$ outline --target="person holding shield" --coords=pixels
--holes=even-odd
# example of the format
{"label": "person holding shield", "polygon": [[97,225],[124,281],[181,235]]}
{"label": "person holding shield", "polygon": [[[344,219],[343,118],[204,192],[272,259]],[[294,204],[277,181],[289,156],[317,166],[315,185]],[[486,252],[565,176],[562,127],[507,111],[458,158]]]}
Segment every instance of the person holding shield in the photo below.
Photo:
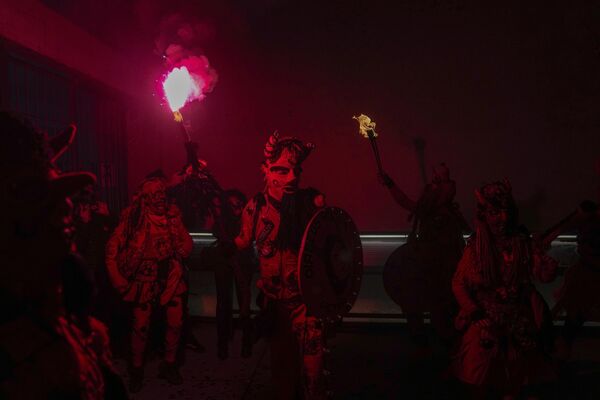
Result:
{"label": "person holding shield", "polygon": [[266,183],[266,189],[249,201],[242,214],[241,230],[234,242],[238,249],[246,249],[254,243],[258,251],[260,275],[257,285],[260,290],[259,304],[263,311],[262,321],[271,328],[266,333],[270,344],[271,366],[277,399],[292,399],[299,395],[309,399],[326,398],[323,363],[324,333],[321,321],[308,313],[299,288],[298,257],[305,228],[315,213],[325,205],[324,195],[312,188],[299,188],[302,164],[314,148],[312,144],[303,142],[296,138],[281,138],[274,132],[265,146],[262,168]]}

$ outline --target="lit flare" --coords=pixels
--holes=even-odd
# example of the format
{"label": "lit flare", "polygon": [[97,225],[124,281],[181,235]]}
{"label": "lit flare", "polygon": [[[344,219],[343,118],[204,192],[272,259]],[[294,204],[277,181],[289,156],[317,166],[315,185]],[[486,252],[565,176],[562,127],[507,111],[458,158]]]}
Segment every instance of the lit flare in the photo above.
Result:
{"label": "lit flare", "polygon": [[378,148],[376,139],[379,135],[374,131],[376,124],[371,118],[364,114],[361,114],[357,117],[353,115],[353,119],[357,120],[359,124],[359,131],[361,135],[365,138],[369,139],[375,158],[377,166],[378,172],[382,176],[384,173],[382,166],[381,159]]}
{"label": "lit flare", "polygon": [[174,114],[176,121],[181,122],[183,118],[179,110],[188,102],[202,97],[202,84],[201,80],[195,78],[191,75],[186,66],[177,67],[167,74],[163,84],[163,88],[166,100]]}
{"label": "lit flare", "polygon": [[375,138],[379,135],[375,131],[376,123],[371,118],[364,114],[361,114],[357,117],[353,115],[353,119],[357,120],[359,124],[359,131],[362,136],[366,138]]}

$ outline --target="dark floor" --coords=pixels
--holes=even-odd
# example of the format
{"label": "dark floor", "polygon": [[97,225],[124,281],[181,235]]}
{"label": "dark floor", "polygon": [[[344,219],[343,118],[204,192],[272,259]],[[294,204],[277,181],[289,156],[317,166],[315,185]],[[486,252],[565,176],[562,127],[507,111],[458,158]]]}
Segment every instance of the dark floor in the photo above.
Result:
{"label": "dark floor", "polygon": [[[329,360],[330,384],[336,399],[459,399],[467,397],[462,387],[444,376],[448,363],[448,358],[443,347],[433,342],[433,353],[428,357],[418,357],[408,339],[405,325],[401,323],[400,309],[384,292],[382,280],[382,267],[388,255],[403,242],[403,238],[365,237],[363,241],[365,268],[360,295],[344,324],[330,343],[332,354]],[[247,360],[240,358],[239,333],[233,340],[230,359],[221,362],[216,356],[216,334],[214,322],[216,299],[213,272],[199,267],[192,269],[190,276],[190,314],[197,319],[195,334],[208,349],[203,355],[187,351],[186,356],[187,361],[182,369],[185,381],[184,385],[175,388],[156,378],[158,361],[148,362],[146,385],[135,399],[272,399],[268,350],[264,342],[259,342],[254,349],[253,357]],[[559,399],[600,399],[600,327],[597,322],[593,328],[588,328],[576,344],[571,361],[562,370],[561,379],[545,388],[542,398]],[[563,270],[576,261],[575,245],[571,237],[553,242],[551,254],[559,260]],[[562,274],[555,282],[537,287],[551,307],[554,303],[554,292],[562,283]],[[213,240],[195,237],[196,251]],[[125,373],[125,363],[120,361],[120,369]]]}
{"label": "dark floor", "polygon": [[[328,362],[331,370],[330,385],[336,399],[458,399],[467,397],[464,388],[444,376],[448,360],[442,347],[434,343],[431,356],[420,357],[407,339],[405,326],[397,324],[345,324],[330,342],[332,353]],[[194,333],[207,348],[205,353],[199,354],[187,349],[185,365],[181,369],[185,382],[180,386],[172,386],[157,378],[158,359],[147,364],[145,386],[133,399],[271,399],[272,395],[269,374],[269,357],[267,347],[263,341],[255,346],[252,359],[242,359],[239,355],[239,333],[232,341],[230,359],[222,361],[217,358],[215,345],[216,335],[214,324],[205,322],[195,324]],[[597,328],[590,328],[584,332],[574,348],[572,360],[562,371],[562,377],[554,383],[542,388],[540,397],[554,399],[600,399],[600,336]],[[119,369],[126,375],[124,360],[118,360]]]}

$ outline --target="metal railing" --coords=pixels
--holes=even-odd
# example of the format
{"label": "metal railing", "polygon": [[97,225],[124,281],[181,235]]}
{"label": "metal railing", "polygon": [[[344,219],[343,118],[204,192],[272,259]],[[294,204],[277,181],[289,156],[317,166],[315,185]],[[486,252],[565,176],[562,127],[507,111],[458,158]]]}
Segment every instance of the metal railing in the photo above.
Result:
{"label": "metal railing", "polygon": [[[405,316],[400,308],[387,295],[383,287],[382,276],[383,266],[389,254],[406,241],[408,235],[404,233],[366,233],[360,235],[363,246],[364,260],[365,267],[361,291],[353,308],[344,320],[351,322],[372,322],[376,323],[405,322]],[[196,299],[196,309],[192,306],[192,312],[199,316],[210,318],[214,313],[214,306],[216,302],[211,266],[194,265],[194,255],[198,253],[202,247],[208,246],[215,241],[214,237],[209,232],[193,232],[192,236],[195,244],[195,248],[191,258],[192,272],[196,279],[191,281],[190,289]],[[567,267],[576,262],[576,235],[561,235],[552,244],[550,254],[559,260],[562,272],[554,283],[547,285],[540,285],[539,289],[551,306],[554,302],[553,293],[562,282],[562,276]],[[255,296],[257,290],[253,288]]]}

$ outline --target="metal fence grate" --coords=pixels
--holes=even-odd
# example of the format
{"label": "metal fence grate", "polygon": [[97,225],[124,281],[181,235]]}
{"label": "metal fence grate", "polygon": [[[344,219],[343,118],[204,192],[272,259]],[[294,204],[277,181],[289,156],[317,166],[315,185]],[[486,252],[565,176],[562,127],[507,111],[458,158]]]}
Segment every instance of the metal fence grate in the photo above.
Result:
{"label": "metal fence grate", "polygon": [[59,160],[59,167],[65,170],[86,170],[95,173],[98,178],[98,195],[107,202],[110,210],[117,212],[125,206],[127,193],[126,109],[122,98],[97,84],[83,78],[77,74],[27,51],[7,46],[0,48],[0,108],[25,117],[32,121],[38,128],[46,131],[51,137],[72,122],[78,125],[78,133],[72,148]]}

